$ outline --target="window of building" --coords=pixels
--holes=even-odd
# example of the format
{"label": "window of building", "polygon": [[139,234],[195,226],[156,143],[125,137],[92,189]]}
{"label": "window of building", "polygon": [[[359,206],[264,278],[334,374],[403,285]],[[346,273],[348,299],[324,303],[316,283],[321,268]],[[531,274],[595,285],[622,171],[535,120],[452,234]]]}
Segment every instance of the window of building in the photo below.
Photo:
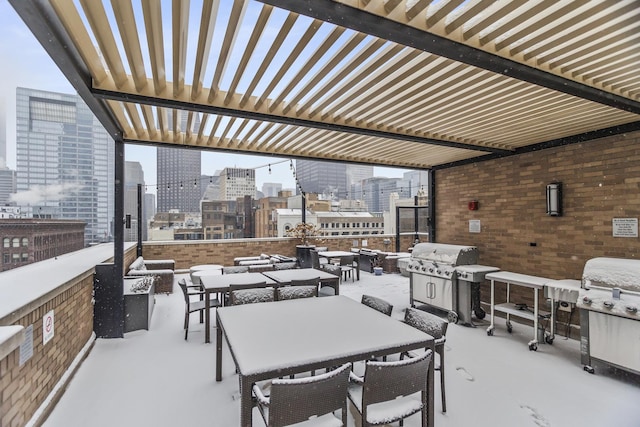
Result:
{"label": "window of building", "polygon": [[25,237],[23,237],[22,240],[22,246],[24,247],[28,247],[29,243],[29,239]]}
{"label": "window of building", "polygon": [[16,238],[18,237],[14,238],[13,239],[12,246],[15,247],[19,247],[20,245],[20,238]]}
{"label": "window of building", "polygon": [[10,238],[6,237],[3,240],[3,246],[6,248],[10,247],[10,240],[11,242]]}
{"label": "window of building", "polygon": [[11,260],[10,254],[4,254],[3,259],[4,264],[9,264]]}
{"label": "window of building", "polygon": [[29,254],[27,253],[22,253],[22,262],[28,262],[29,256]]}

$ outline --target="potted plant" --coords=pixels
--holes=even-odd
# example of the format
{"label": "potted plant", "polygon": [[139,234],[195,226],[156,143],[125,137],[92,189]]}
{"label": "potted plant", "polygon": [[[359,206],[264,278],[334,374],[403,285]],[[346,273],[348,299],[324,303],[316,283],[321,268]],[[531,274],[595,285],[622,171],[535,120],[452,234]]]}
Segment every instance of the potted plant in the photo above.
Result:
{"label": "potted plant", "polygon": [[299,264],[301,268],[309,268],[313,267],[311,256],[311,250],[315,248],[315,244],[310,243],[312,242],[316,243],[322,241],[321,239],[322,233],[319,227],[311,223],[299,223],[294,227],[286,231],[287,236],[298,238],[300,242],[296,247],[296,256],[298,259]]}

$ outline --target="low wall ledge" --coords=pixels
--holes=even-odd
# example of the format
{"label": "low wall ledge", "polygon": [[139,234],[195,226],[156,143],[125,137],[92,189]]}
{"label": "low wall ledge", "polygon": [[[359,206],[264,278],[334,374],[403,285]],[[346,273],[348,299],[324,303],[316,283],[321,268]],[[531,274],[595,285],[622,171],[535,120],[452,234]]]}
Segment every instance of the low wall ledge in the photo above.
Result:
{"label": "low wall ledge", "polygon": [[13,325],[9,326],[0,326],[0,360],[4,359],[7,356],[24,342],[25,338],[24,332],[25,328],[20,325]]}

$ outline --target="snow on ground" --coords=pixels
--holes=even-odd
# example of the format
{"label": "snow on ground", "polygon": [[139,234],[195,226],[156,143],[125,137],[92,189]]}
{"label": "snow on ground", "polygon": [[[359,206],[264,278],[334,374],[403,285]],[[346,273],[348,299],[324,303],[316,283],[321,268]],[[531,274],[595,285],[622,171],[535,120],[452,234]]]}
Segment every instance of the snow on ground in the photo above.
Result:
{"label": "snow on ground", "polygon": [[[477,328],[450,325],[447,335],[446,370],[447,414],[441,413],[439,376],[436,372],[435,425],[439,427],[479,426],[558,427],[570,426],[593,427],[599,426],[634,427],[640,425],[640,378],[597,364],[595,376],[584,372],[580,363],[579,342],[557,335],[553,345],[539,345],[537,352],[529,351],[527,345],[533,334],[531,328],[514,322],[513,334],[507,334],[504,319],[497,319],[493,337],[486,335],[489,315]],[[97,339],[95,345],[44,426],[49,427],[151,426],[156,427],[193,426],[238,426],[240,407],[237,376],[225,343],[223,361],[223,382],[215,382],[215,343],[204,344],[204,326],[198,323],[197,313],[191,316],[189,340],[185,341],[182,326],[184,299],[176,285],[173,295],[157,295],[150,331],[137,331],[126,334],[124,339]],[[377,296],[394,304],[393,317],[402,320],[404,310],[409,304],[409,279],[397,274],[372,275],[363,272],[360,281],[341,283],[341,293],[359,301],[363,293]],[[415,415],[404,421],[407,427],[419,426],[419,417]],[[264,426],[258,411],[254,410],[254,426]],[[350,409],[349,426],[357,425]]]}

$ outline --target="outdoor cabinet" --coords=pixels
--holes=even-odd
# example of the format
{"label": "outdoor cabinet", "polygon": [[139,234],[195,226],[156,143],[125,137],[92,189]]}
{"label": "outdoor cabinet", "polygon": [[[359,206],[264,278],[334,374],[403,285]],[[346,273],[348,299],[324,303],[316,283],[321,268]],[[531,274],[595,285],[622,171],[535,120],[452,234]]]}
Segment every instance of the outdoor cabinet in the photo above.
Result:
{"label": "outdoor cabinet", "polygon": [[131,290],[131,285],[142,280],[140,277],[129,278],[125,276],[124,283],[124,331],[125,333],[137,330],[144,329],[149,330],[152,315],[155,301],[155,283],[151,284],[148,290],[135,292]]}
{"label": "outdoor cabinet", "polygon": [[95,335],[99,338],[122,338],[124,326],[123,305],[123,295],[122,276],[116,277],[115,272],[115,267],[113,263],[105,263],[95,265],[94,280],[94,314],[93,319]]}
{"label": "outdoor cabinet", "polygon": [[313,261],[311,255],[311,250],[315,249],[315,245],[296,245],[296,256],[298,260],[300,268],[313,268]]}

